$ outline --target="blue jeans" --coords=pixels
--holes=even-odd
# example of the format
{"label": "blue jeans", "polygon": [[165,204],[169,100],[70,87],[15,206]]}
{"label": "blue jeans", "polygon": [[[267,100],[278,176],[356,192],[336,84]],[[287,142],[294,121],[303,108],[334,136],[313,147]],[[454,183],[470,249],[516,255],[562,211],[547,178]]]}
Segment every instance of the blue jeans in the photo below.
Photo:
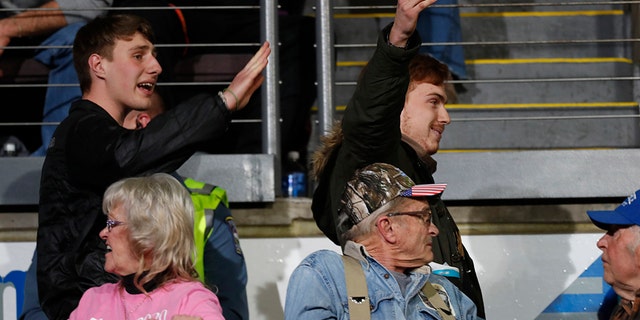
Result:
{"label": "blue jeans", "polygon": [[[34,58],[41,63],[50,68],[48,79],[48,85],[65,84],[75,84],[72,86],[51,86],[47,88],[43,110],[43,122],[47,123],[51,122],[58,123],[64,119],[68,114],[71,103],[81,97],[82,93],[78,84],[79,82],[73,63],[72,47],[67,48],[45,48],[37,52]],[[86,22],[77,22],[69,25],[59,30],[42,42],[41,46],[72,46],[77,32]],[[57,126],[53,124],[49,125],[44,124],[41,129],[42,146],[31,155],[36,156],[44,156],[49,143]]]}
{"label": "blue jeans", "polygon": [[[459,7],[451,8],[448,7],[444,8],[431,7],[421,12],[417,24],[417,29],[422,39],[423,43],[433,43],[462,42]],[[453,75],[459,79],[466,79],[467,77],[463,46],[459,45],[436,45],[434,46],[424,46],[420,48],[420,53],[427,53],[442,62],[448,65]],[[439,0],[435,5],[442,5],[457,4],[458,0]]]}

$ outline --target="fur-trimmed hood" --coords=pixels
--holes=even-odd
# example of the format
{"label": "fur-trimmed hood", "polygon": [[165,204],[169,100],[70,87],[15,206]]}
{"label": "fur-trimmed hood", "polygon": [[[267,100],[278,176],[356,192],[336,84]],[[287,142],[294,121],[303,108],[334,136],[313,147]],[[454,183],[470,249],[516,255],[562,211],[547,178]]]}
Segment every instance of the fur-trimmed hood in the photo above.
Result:
{"label": "fur-trimmed hood", "polygon": [[316,151],[311,155],[311,164],[310,177],[315,180],[319,180],[329,161],[342,143],[343,139],[343,134],[341,121],[335,121],[330,133],[320,138],[320,145]]}

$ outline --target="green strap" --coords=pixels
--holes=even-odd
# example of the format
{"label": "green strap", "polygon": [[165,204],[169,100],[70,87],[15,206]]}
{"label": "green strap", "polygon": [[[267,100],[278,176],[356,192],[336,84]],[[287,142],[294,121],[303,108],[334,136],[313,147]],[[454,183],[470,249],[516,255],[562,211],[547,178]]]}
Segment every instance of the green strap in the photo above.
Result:
{"label": "green strap", "polygon": [[430,282],[426,282],[422,289],[422,292],[427,298],[431,304],[436,310],[443,320],[455,320],[455,318],[452,314],[451,308],[443,301],[442,297],[438,294],[433,286]]}
{"label": "green strap", "polygon": [[350,319],[357,320],[370,320],[370,305],[368,295],[368,291],[365,276],[359,261],[352,257],[343,255],[342,257],[344,266],[347,290]]}
{"label": "green strap", "polygon": [[204,247],[207,240],[213,231],[213,222],[215,210],[221,202],[228,207],[228,201],[225,189],[189,178],[185,178],[184,182],[189,190],[194,206],[194,238],[196,249],[195,259],[194,259],[196,271],[198,272],[199,280],[204,282]]}

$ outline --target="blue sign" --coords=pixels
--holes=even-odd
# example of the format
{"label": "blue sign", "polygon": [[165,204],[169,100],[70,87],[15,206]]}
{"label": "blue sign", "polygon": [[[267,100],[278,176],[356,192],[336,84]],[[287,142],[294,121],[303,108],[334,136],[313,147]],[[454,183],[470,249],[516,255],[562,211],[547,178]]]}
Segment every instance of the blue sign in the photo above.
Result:
{"label": "blue sign", "polygon": [[597,315],[608,315],[617,302],[617,296],[609,284],[604,282],[602,261],[598,258],[560,295],[537,317],[537,320],[570,318],[573,319],[596,319],[609,318],[608,316],[600,317]]}
{"label": "blue sign", "polygon": [[[2,293],[6,287],[13,286],[16,292],[16,320],[21,315],[24,298],[24,288],[26,275],[26,271],[12,270],[4,277],[0,277],[1,282],[0,287],[0,297],[2,296],[1,292]],[[3,310],[2,305],[0,305],[0,311]],[[0,312],[0,316],[2,313]]]}

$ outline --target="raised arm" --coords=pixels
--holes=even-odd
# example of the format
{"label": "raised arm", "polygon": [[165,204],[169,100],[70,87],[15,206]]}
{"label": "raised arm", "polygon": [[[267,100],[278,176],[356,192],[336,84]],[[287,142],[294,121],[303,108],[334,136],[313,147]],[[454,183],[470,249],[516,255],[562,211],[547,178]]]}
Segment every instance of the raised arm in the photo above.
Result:
{"label": "raised arm", "polygon": [[338,157],[354,160],[354,167],[348,170],[354,169],[374,161],[392,161],[396,155],[388,152],[401,143],[400,114],[404,108],[405,98],[409,83],[409,64],[411,60],[418,52],[421,41],[419,35],[415,30],[420,12],[435,2],[435,0],[398,0],[394,22],[388,25],[380,32],[375,52],[358,80],[358,85],[345,111],[342,121],[342,127],[344,135],[344,142]]}

